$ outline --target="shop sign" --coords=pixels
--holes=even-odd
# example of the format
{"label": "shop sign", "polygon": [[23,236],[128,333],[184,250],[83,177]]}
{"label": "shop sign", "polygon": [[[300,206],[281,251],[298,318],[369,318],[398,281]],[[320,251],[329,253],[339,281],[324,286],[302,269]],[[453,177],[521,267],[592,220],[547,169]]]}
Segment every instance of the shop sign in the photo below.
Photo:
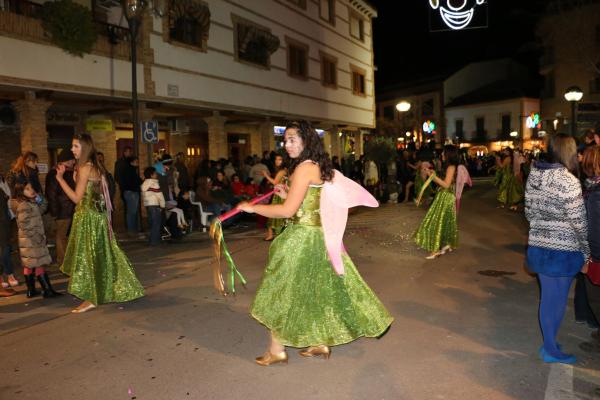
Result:
{"label": "shop sign", "polygon": [[87,120],[86,123],[86,131],[90,132],[93,131],[113,131],[113,124],[112,120],[109,119],[105,120],[95,120],[91,119],[93,120]]}
{"label": "shop sign", "polygon": [[148,121],[141,121],[142,139],[142,143],[158,143],[159,139],[158,134],[158,122],[154,120]]}

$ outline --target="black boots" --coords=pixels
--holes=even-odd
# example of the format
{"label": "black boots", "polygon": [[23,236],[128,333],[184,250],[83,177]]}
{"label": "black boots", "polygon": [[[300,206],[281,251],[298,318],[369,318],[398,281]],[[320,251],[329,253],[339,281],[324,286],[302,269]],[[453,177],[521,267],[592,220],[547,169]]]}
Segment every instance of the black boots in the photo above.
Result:
{"label": "black boots", "polygon": [[35,288],[35,277],[34,273],[32,273],[28,275],[25,275],[25,279],[27,288],[27,294],[26,294],[28,298],[31,298],[35,296],[39,295],[39,293]]}
{"label": "black boots", "polygon": [[51,284],[47,273],[44,273],[44,274],[37,276],[37,278],[42,288],[42,293],[44,298],[50,298],[62,295],[62,293],[57,292],[53,289]]}

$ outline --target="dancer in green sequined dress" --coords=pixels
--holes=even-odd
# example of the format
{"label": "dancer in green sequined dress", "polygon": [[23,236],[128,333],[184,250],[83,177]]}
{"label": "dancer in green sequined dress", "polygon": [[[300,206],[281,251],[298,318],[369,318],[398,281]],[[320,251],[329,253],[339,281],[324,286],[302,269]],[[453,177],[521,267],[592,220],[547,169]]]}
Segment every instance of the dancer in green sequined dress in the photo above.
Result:
{"label": "dancer in green sequined dress", "polygon": [[73,139],[72,151],[78,161],[77,184],[74,192],[63,179],[64,168],[57,167],[57,180],[70,199],[77,204],[72,224],[65,256],[61,271],[70,276],[68,292],[85,301],[72,312],[79,313],[90,310],[101,304],[115,302],[125,302],[144,296],[144,290],[136,275],[130,262],[118,245],[110,224],[109,218],[111,209],[107,186],[102,166],[98,164],[92,138],[86,134],[80,134]]}
{"label": "dancer in green sequined dress", "polygon": [[514,161],[518,154],[515,154],[512,149],[506,148],[503,152],[501,167],[502,170],[497,199],[500,204],[499,208],[509,207],[510,210],[516,211],[519,203],[523,201],[524,197],[524,190],[522,178],[520,170],[520,164],[515,172]]}
{"label": "dancer in green sequined dress", "polygon": [[[452,250],[458,246],[458,232],[456,214],[456,199],[454,191],[455,178],[459,160],[458,152],[456,147],[452,145],[447,145],[444,147],[443,158],[447,165],[445,178],[443,180],[438,177],[434,177],[433,181],[439,186],[436,196],[427,213],[415,234],[415,241],[417,245],[431,253],[427,258],[432,259]],[[428,174],[432,174],[431,170]]]}
{"label": "dancer in green sequined dress", "polygon": [[322,356],[328,358],[330,354],[330,346],[344,344],[361,337],[378,337],[386,331],[393,320],[383,305],[361,277],[351,260],[346,254],[342,254],[344,275],[337,275],[328,256],[322,221],[323,216],[320,207],[324,181],[332,180],[333,172],[330,161],[325,153],[317,133],[307,122],[289,124],[285,132],[285,146],[290,158],[291,186],[287,194],[280,184],[276,189],[286,201],[280,205],[252,205],[242,202],[238,207],[244,211],[270,217],[288,218],[288,224],[282,234],[275,238],[270,248],[268,264],[250,310],[252,316],[268,328],[271,333],[271,346],[263,356],[256,359],[257,364],[265,366],[287,361],[286,347],[309,347],[299,353],[306,357]]}
{"label": "dancer in green sequined dress", "polygon": [[[275,186],[281,183],[287,186],[287,169],[284,164],[283,155],[277,154],[274,161],[275,171],[275,176],[271,177],[268,173],[264,172],[264,178],[268,180],[273,186]],[[267,235],[264,241],[271,241],[277,235],[281,233],[285,225],[285,219],[281,218],[269,218],[267,225]],[[272,198],[271,204],[283,204],[283,199],[275,193]]]}

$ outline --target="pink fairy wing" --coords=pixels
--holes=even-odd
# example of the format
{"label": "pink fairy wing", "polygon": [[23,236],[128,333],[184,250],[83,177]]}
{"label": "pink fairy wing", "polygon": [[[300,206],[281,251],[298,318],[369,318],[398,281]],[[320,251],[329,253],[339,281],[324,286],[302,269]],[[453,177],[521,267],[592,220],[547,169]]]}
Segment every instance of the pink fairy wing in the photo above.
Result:
{"label": "pink fairy wing", "polygon": [[470,187],[472,186],[472,181],[470,175],[468,171],[464,165],[459,165],[458,167],[457,174],[455,190],[456,202],[456,208],[457,214],[460,207],[460,203],[465,183]]}
{"label": "pink fairy wing", "polygon": [[348,209],[352,207],[359,206],[378,207],[378,202],[373,196],[360,185],[344,176],[341,172],[334,170],[334,176],[331,182],[326,182],[323,187],[320,200],[320,207],[321,221],[328,255],[334,269],[338,275],[344,275],[344,268],[342,260],[342,251],[345,251],[342,242],[348,215]]}

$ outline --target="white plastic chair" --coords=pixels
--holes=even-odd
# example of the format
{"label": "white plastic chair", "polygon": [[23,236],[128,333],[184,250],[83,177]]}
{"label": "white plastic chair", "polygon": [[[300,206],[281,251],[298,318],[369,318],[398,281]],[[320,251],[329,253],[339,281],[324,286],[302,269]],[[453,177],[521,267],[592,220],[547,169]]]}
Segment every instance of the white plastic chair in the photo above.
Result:
{"label": "white plastic chair", "polygon": [[208,217],[214,214],[211,212],[205,212],[200,201],[195,201],[195,192],[191,191],[190,192],[190,200],[191,204],[198,207],[200,218],[201,225],[203,226],[203,232],[206,232],[208,224]]}

